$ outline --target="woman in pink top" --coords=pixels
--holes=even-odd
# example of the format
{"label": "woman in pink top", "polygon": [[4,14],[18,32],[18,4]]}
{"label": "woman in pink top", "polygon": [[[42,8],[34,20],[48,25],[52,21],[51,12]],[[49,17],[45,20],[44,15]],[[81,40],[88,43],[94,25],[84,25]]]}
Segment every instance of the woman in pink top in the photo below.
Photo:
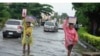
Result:
{"label": "woman in pink top", "polygon": [[78,39],[78,35],[74,27],[74,24],[73,23],[69,23],[68,20],[68,18],[64,21],[63,26],[63,27],[65,35],[65,46],[68,51],[68,56],[70,56],[71,52],[72,49],[75,44],[77,43]]}

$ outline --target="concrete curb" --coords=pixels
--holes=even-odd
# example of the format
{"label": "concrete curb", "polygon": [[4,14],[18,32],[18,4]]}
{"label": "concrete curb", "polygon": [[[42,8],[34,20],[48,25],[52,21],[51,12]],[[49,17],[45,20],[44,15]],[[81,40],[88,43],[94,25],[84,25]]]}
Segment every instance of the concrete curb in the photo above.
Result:
{"label": "concrete curb", "polygon": [[86,44],[85,46],[79,39],[78,44],[81,45],[83,48],[87,48]]}
{"label": "concrete curb", "polygon": [[81,39],[80,38],[78,43],[82,46],[87,49],[89,49],[93,51],[98,51],[96,52],[100,51],[100,50],[99,50],[86,42]]}

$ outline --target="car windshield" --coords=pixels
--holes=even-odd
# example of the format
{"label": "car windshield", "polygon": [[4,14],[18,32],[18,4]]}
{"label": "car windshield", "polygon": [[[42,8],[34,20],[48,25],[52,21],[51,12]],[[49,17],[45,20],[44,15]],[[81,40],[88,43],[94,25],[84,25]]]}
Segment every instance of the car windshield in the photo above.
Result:
{"label": "car windshield", "polygon": [[18,21],[9,21],[5,24],[12,25],[20,25],[20,22]]}
{"label": "car windshield", "polygon": [[50,26],[54,26],[55,25],[51,22],[45,22],[45,24]]}

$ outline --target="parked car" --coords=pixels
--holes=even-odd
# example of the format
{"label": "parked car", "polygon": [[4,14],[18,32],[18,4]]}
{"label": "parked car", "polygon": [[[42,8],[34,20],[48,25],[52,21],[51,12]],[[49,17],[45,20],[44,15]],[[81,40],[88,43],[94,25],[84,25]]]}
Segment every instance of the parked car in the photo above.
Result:
{"label": "parked car", "polygon": [[6,21],[4,28],[3,29],[3,38],[14,36],[12,37],[21,37],[23,30],[22,24],[22,20],[10,19],[8,21],[7,19],[7,23]]}
{"label": "parked car", "polygon": [[58,26],[57,22],[50,21],[46,21],[44,24],[44,32],[48,31],[52,31],[57,32],[58,30]]}

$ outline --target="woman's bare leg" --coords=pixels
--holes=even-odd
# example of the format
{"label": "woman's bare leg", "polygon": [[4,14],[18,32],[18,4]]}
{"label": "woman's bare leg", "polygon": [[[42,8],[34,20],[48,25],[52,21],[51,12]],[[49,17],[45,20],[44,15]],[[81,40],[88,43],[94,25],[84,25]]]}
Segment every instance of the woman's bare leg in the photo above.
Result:
{"label": "woman's bare leg", "polygon": [[68,50],[68,56],[72,55],[71,54],[71,50]]}
{"label": "woman's bare leg", "polygon": [[25,54],[26,43],[25,45],[24,43],[23,48],[23,54]]}
{"label": "woman's bare leg", "polygon": [[28,56],[30,53],[30,45],[28,43]]}
{"label": "woman's bare leg", "polygon": [[70,45],[66,48],[68,48],[68,54],[67,52],[68,56],[72,55],[71,54],[71,50],[72,52],[73,45]]}

